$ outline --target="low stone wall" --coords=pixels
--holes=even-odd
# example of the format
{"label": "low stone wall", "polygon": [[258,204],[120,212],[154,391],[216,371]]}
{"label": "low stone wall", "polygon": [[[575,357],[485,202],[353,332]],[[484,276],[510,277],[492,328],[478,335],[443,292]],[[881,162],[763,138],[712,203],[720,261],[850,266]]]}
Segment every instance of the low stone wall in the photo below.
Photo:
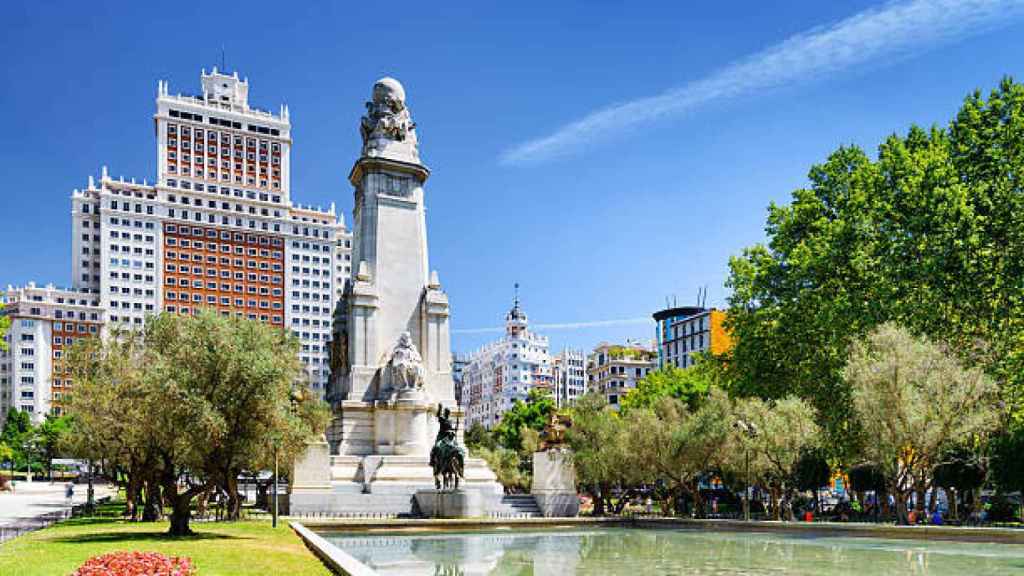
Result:
{"label": "low stone wall", "polygon": [[644,517],[580,517],[576,518],[468,519],[342,519],[305,522],[305,526],[321,531],[343,531],[356,532],[382,529],[392,531],[462,530],[506,528],[544,529],[616,526],[639,528],[668,528],[701,530],[764,532],[830,535],[835,536],[924,540],[938,540],[1024,544],[1024,529],[935,526],[903,526],[857,523],[752,521],[733,520]]}
{"label": "low stone wall", "polygon": [[290,526],[303,541],[310,550],[319,557],[324,564],[335,574],[343,576],[376,576],[376,572],[310,530],[302,524],[297,522],[291,522]]}

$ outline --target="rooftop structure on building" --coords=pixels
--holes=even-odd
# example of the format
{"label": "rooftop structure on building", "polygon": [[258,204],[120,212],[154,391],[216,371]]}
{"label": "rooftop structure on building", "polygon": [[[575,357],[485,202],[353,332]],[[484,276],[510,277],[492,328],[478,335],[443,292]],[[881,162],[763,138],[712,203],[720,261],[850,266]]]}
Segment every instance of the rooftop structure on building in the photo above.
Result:
{"label": "rooftop structure on building", "polygon": [[547,337],[536,334],[529,330],[528,319],[520,304],[517,285],[512,307],[506,315],[505,334],[498,340],[487,344],[469,355],[468,362],[463,370],[462,406],[466,414],[466,428],[478,423],[490,429],[499,423],[503,414],[512,407],[516,400],[525,401],[533,388],[553,392],[554,379]]}

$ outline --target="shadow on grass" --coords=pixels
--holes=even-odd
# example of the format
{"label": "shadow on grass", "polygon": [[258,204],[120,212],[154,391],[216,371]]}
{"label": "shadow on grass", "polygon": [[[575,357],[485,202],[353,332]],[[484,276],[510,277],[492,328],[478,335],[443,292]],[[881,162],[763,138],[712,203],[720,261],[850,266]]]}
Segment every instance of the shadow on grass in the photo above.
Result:
{"label": "shadow on grass", "polygon": [[111,531],[107,532],[71,535],[53,538],[51,542],[70,543],[116,543],[123,542],[127,543],[138,542],[189,542],[205,540],[240,540],[244,538],[219,533],[197,532],[189,536],[173,537],[164,532]]}

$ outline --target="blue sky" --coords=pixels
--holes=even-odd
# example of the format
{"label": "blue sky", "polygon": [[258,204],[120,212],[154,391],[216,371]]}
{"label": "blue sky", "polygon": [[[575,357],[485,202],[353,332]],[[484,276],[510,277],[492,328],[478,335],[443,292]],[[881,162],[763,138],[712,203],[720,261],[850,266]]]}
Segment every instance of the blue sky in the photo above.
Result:
{"label": "blue sky", "polygon": [[0,285],[50,281],[67,285],[70,275],[69,193],[106,164],[114,175],[153,179],[156,163],[152,118],[157,79],[169,80],[171,92],[197,93],[200,69],[219,64],[223,45],[228,68],[250,78],[250,103],[273,111],[287,102],[293,122],[292,197],[299,202],[325,205],[335,201],[350,222],[352,191],[345,178],[359,150],[358,121],[374,80],[388,74],[404,82],[424,158],[434,172],[426,188],[431,258],[452,301],[455,349],[467,351],[497,335],[480,329],[501,326],[516,281],[532,323],[561,325],[544,330],[556,347],[653,336],[653,326],[635,321],[571,328],[573,324],[646,318],[674,295],[682,305],[694,302],[698,286],[708,285],[709,304],[724,305],[728,257],[763,239],[765,207],[805,184],[808,168],[843,143],[874,149],[881,138],[910,124],[946,123],[970,90],[989,90],[1006,74],[1024,78],[1024,21],[1018,1],[994,0],[873,2],[699,3],[674,2],[267,3],[7,2],[0,44],[0,121],[0,170],[6,176],[0,219]]}

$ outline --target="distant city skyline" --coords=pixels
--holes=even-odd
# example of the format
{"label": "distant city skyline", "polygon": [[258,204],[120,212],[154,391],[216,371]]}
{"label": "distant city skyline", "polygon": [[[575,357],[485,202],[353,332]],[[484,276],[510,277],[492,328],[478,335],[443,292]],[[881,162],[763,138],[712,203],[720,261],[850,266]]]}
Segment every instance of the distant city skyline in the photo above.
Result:
{"label": "distant city skyline", "polygon": [[152,113],[159,79],[179,90],[194,86],[199,69],[225,65],[251,81],[253,106],[273,110],[288,104],[293,125],[292,188],[304,204],[335,205],[351,227],[352,191],[345,178],[359,152],[358,123],[373,80],[389,74],[403,81],[416,122],[424,162],[433,170],[428,195],[431,260],[452,302],[453,350],[470,352],[500,333],[516,281],[535,330],[550,337],[552,351],[568,346],[590,350],[599,342],[655,338],[652,314],[674,296],[679,305],[693,304],[698,287],[709,287],[708,306],[725,306],[729,257],[764,238],[765,208],[806,184],[807,170],[840,145],[857,144],[872,153],[886,135],[917,125],[946,124],[969,92],[994,88],[1003,75],[1024,76],[1021,1],[912,0],[899,2],[789,3],[779,6],[658,4],[647,7],[573,3],[496,6],[391,6],[387,12],[364,5],[291,6],[252,2],[243,13],[225,5],[164,7],[131,3],[12,3],[0,60],[7,71],[0,94],[0,115],[7,130],[0,142],[0,166],[7,178],[0,223],[0,284],[71,284],[70,193],[108,165],[111,175],[152,179],[156,174]]}

